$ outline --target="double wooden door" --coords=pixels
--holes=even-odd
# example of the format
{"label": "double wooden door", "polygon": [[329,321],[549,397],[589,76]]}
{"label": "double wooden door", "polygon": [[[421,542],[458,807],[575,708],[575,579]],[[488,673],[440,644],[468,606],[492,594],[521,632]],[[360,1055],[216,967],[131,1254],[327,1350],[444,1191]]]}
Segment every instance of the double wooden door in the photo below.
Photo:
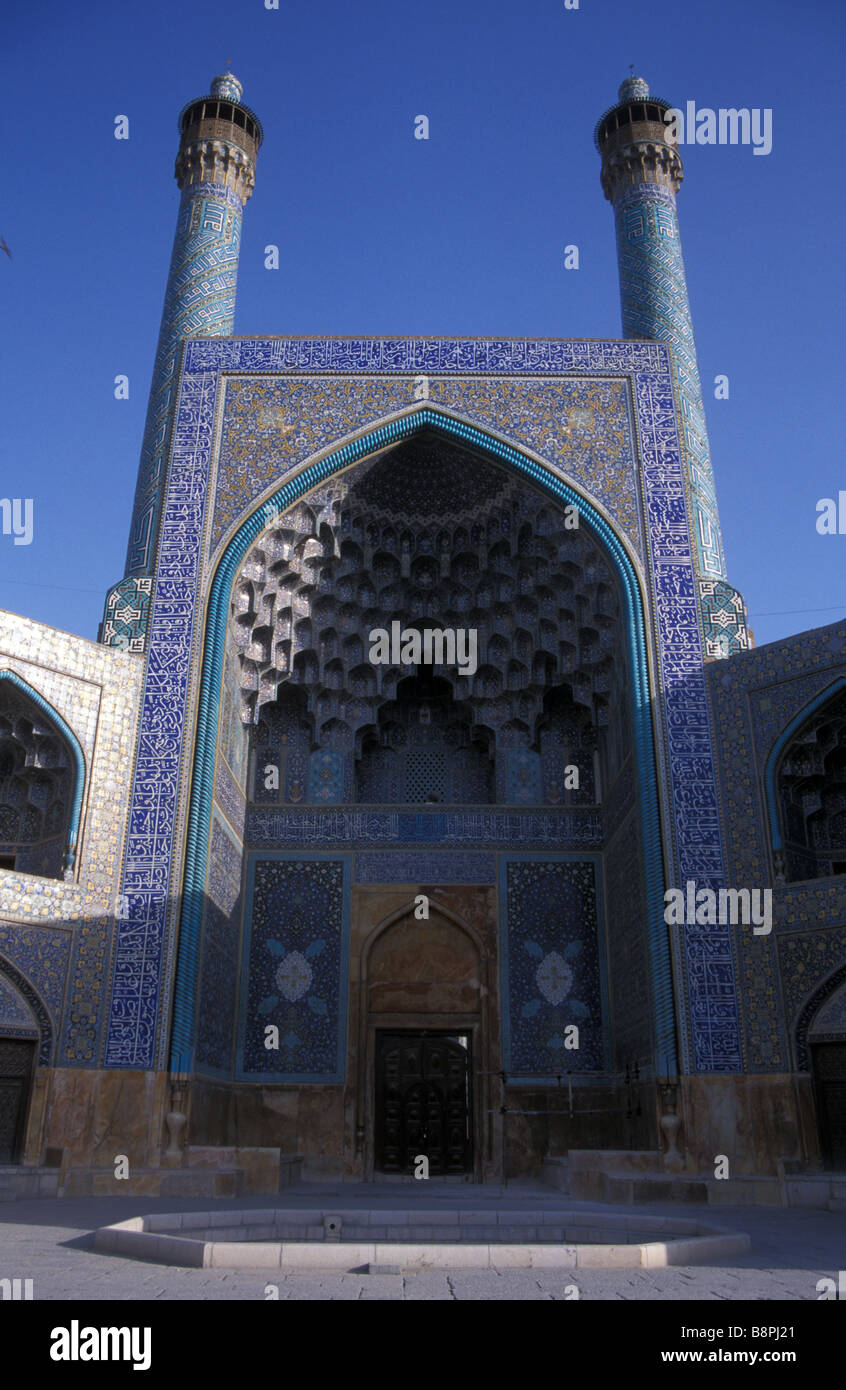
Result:
{"label": "double wooden door", "polygon": [[421,1156],[427,1159],[429,1176],[467,1174],[472,1168],[471,1061],[469,1035],[428,1033],[382,1033],[376,1034],[376,1169],[389,1174],[413,1174]]}

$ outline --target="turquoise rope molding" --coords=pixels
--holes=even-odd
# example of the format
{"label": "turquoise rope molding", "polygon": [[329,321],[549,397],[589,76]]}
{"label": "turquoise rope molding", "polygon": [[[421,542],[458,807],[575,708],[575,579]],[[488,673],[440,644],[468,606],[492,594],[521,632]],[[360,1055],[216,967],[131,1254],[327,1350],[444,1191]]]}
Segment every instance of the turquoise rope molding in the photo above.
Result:
{"label": "turquoise rope molding", "polygon": [[74,787],[65,858],[65,869],[74,869],[85,782],[85,762],[83,750],[75,734],[62,717],[45,698],[15,673],[8,669],[0,670],[0,681],[8,681],[36,705],[56,727],[69,745],[74,761]]}
{"label": "turquoise rope molding", "polygon": [[839,678],[816,696],[793,718],[779,737],[769,755],[765,771],[765,787],[770,827],[772,850],[778,851],[783,849],[783,844],[776,786],[776,776],[781,757],[785,747],[805,721],[820,707],[846,686],[846,678]]}
{"label": "turquoise rope molding", "polygon": [[170,1064],[172,1073],[189,1073],[193,1068],[197,975],[217,739],[219,693],[232,584],[251,544],[276,517],[324,479],[375,451],[428,427],[478,448],[538,485],[557,502],[576,507],[613,562],[622,582],[628,638],[628,665],[631,684],[639,808],[643,845],[656,1056],[674,1073],[677,1069],[675,1014],[668,933],[664,919],[664,874],[643,603],[633,564],[615,531],[586,499],[540,464],[499,439],[428,406],[367,433],[316,462],[278,490],[239,528],[218,564],[210,592],[199,701],[196,744],[187,833],[183,901],[178,944]]}

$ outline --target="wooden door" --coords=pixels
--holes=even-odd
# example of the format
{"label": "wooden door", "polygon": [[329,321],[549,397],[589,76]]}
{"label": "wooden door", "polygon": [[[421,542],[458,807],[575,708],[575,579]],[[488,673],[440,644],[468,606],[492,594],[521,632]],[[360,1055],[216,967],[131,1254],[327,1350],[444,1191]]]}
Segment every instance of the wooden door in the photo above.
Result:
{"label": "wooden door", "polygon": [[470,1091],[470,1039],[462,1034],[406,1033],[377,1033],[376,1062],[376,1167],[380,1172],[413,1174],[419,1155],[428,1158],[429,1175],[463,1175],[472,1169],[472,1137]]}

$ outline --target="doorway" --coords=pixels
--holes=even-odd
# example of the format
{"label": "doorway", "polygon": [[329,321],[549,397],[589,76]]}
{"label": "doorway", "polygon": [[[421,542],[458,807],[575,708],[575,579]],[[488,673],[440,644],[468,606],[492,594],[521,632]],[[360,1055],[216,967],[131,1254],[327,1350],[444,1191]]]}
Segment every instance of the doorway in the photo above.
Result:
{"label": "doorway", "polygon": [[834,1041],[811,1044],[812,1072],[814,1081],[821,1149],[826,1167],[838,1171],[846,1171],[846,1041]]}
{"label": "doorway", "polygon": [[33,1041],[0,1038],[0,1165],[11,1165],[19,1163],[23,1146],[31,1083],[37,1044]]}
{"label": "doorway", "polygon": [[375,1166],[378,1173],[414,1175],[417,1159],[426,1156],[429,1176],[463,1177],[473,1171],[471,1035],[467,1033],[448,1033],[425,1030],[416,1032],[376,1032],[375,1138]]}

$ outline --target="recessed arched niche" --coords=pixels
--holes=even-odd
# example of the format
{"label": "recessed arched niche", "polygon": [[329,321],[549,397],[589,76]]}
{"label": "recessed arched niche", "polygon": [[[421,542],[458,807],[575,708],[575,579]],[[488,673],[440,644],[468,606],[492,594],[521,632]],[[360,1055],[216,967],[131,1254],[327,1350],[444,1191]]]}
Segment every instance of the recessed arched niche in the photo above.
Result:
{"label": "recessed arched niche", "polygon": [[477,1013],[480,1003],[480,965],[479,952],[472,938],[461,926],[433,908],[428,920],[416,920],[412,909],[380,933],[370,952],[367,975],[367,994],[369,1014],[421,1014],[432,1015]]}

